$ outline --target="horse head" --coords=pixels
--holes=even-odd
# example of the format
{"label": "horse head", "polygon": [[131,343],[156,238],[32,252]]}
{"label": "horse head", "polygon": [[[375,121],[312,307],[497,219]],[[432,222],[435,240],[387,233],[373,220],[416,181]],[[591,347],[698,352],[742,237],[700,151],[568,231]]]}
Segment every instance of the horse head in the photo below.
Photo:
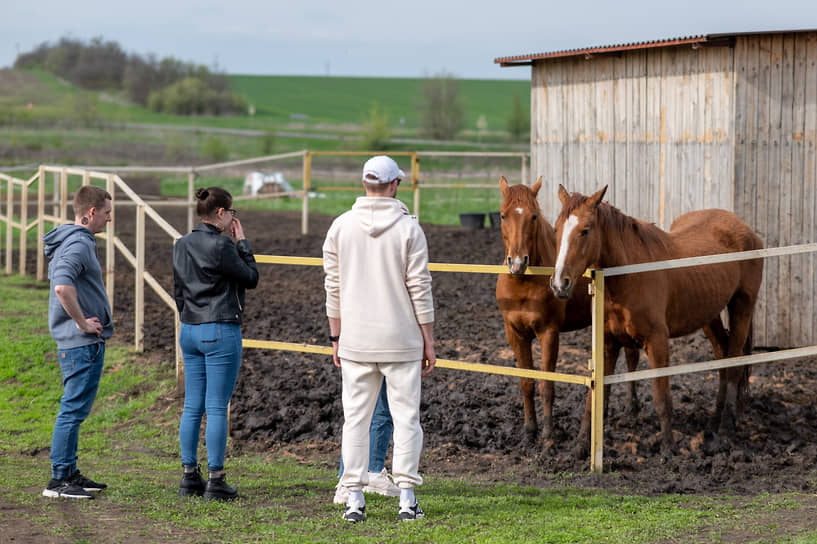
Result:
{"label": "horse head", "polygon": [[551,279],[551,289],[556,296],[562,299],[568,299],[578,279],[590,265],[598,261],[601,253],[603,233],[599,227],[599,206],[606,191],[607,185],[589,197],[577,193],[569,194],[560,183],[558,195],[562,205],[562,209],[555,225],[557,246],[557,255],[554,273]]}
{"label": "horse head", "polygon": [[542,180],[541,176],[533,186],[529,187],[523,184],[509,186],[506,178],[501,176],[499,186],[503,197],[500,210],[501,216],[501,230],[506,253],[506,263],[511,274],[522,275],[538,253],[539,234],[544,220],[536,197],[541,187]]}

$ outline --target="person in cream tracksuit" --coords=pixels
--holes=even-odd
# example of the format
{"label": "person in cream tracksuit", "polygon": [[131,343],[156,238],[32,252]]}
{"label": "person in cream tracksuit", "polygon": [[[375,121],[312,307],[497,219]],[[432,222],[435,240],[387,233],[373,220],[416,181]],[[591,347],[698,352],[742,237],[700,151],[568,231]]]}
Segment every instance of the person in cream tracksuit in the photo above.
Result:
{"label": "person in cream tracksuit", "polygon": [[386,156],[375,156],[364,163],[363,185],[367,195],[357,199],[351,210],[336,218],[329,229],[323,247],[327,315],[329,320],[334,363],[341,368],[344,421],[342,437],[342,456],[345,469],[340,483],[349,491],[343,518],[353,523],[366,519],[363,487],[368,483],[369,427],[382,381],[386,378],[388,400],[394,424],[392,474],[400,492],[398,520],[412,520],[425,517],[414,495],[414,487],[423,483],[418,471],[423,438],[419,415],[422,377],[431,372],[436,361],[433,332],[434,313],[426,238],[418,222],[395,196],[404,173],[392,159]]}

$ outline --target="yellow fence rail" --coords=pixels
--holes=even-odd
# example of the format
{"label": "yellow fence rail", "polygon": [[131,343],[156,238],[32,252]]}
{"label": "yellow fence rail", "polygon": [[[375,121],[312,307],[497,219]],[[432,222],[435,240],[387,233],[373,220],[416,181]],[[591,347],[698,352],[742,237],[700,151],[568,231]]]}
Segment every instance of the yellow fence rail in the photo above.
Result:
{"label": "yellow fence rail", "polygon": [[[177,340],[179,328],[178,314],[173,299],[145,268],[145,219],[150,218],[174,241],[182,236],[150,205],[146,203],[116,174],[76,168],[41,166],[36,174],[27,181],[0,173],[0,189],[5,185],[6,209],[0,220],[6,226],[5,241],[5,273],[11,275],[13,268],[13,228],[19,229],[19,274],[26,274],[27,232],[37,228],[37,280],[45,280],[42,240],[47,222],[56,225],[68,222],[68,176],[80,176],[83,184],[101,181],[114,198],[117,187],[136,208],[136,248],[132,253],[114,233],[116,210],[114,206],[114,220],[100,236],[106,243],[106,286],[113,308],[114,264],[114,251],[118,250],[135,270],[135,348],[140,352],[143,348],[142,330],[144,322],[144,285],[150,286],[174,314]],[[591,396],[591,470],[598,472],[603,468],[603,385],[738,366],[772,362],[817,355],[817,345],[768,353],[612,375],[605,378],[603,374],[604,331],[604,277],[757,258],[767,258],[817,251],[817,243],[649,263],[589,271],[584,274],[591,278],[592,310],[592,347],[588,376],[529,370],[503,366],[439,359],[437,367],[583,385],[589,388]],[[332,355],[331,347],[250,339],[244,339],[244,347]],[[496,265],[430,263],[429,270],[437,272],[479,273],[493,274],[508,273],[507,267]],[[322,258],[256,255],[257,263],[288,265],[322,266]],[[53,214],[46,213],[45,186],[49,173],[54,181]],[[33,185],[37,186],[37,215],[31,222],[28,218],[29,193]],[[529,267],[526,274],[551,275],[554,269],[547,267]],[[176,343],[176,370],[179,383],[183,378],[181,353]],[[417,152],[405,153],[412,155],[412,177],[415,184]],[[304,163],[304,188],[309,186],[308,162]],[[15,220],[14,205],[19,191],[19,220]],[[195,175],[191,172],[189,187],[191,194]],[[305,162],[310,160],[310,152],[297,152],[303,153]],[[304,212],[309,211],[304,197]],[[258,161],[237,161],[246,164]]]}
{"label": "yellow fence rail", "polygon": [[[791,359],[817,355],[817,346],[813,346],[690,364],[604,376],[604,279],[611,276],[759,258],[765,258],[817,251],[817,243],[673,260],[586,271],[585,275],[591,278],[592,312],[591,334],[592,338],[591,357],[589,361],[590,376],[548,372],[496,365],[471,363],[438,358],[437,367],[583,385],[590,389],[591,404],[590,471],[601,472],[603,468],[603,426],[604,385],[705,371]],[[332,355],[332,348],[325,346],[245,339],[243,347]],[[429,263],[430,271],[493,274],[508,273],[506,266],[492,265],[441,263]],[[322,258],[263,255],[256,255],[257,263],[289,265],[322,266]],[[542,275],[552,275],[553,267],[529,267],[525,274]]]}

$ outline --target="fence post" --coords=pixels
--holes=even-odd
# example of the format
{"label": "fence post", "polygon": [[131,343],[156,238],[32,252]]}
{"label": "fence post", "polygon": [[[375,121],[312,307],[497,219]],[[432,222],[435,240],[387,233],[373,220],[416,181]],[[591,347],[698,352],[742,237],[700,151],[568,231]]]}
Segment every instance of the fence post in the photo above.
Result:
{"label": "fence post", "polygon": [[67,168],[62,168],[60,175],[60,193],[59,203],[60,211],[59,216],[62,224],[69,222],[67,209],[68,207],[68,177]]}
{"label": "fence post", "polygon": [[45,201],[45,193],[46,171],[44,166],[40,166],[38,173],[38,209],[37,240],[37,257],[36,255],[37,268],[36,275],[37,281],[44,281],[45,277],[44,270],[44,241],[43,243],[44,229]]}
{"label": "fence post", "polygon": [[420,198],[419,175],[419,158],[416,152],[413,152],[411,159],[411,177],[412,187],[414,194],[414,200],[413,205],[414,215],[419,219]]}
{"label": "fence post", "polygon": [[308,194],[310,186],[311,176],[311,161],[312,157],[311,152],[306,151],[303,160],[303,184],[302,207],[302,235],[308,234]]}
{"label": "fence post", "polygon": [[527,155],[524,153],[522,153],[521,158],[521,183],[525,185],[529,185],[529,182],[527,178]]}
{"label": "fence post", "polygon": [[144,288],[145,282],[144,278],[145,266],[145,204],[138,204],[136,210],[136,258],[135,281],[135,322],[134,339],[136,352],[142,352],[144,349],[143,331],[144,325]]}
{"label": "fence post", "polygon": [[10,275],[12,271],[13,237],[13,229],[12,225],[13,221],[13,208],[14,204],[13,200],[14,192],[14,186],[11,176],[7,178],[6,219],[6,231],[5,235],[6,249],[6,254],[5,271],[7,275]]}
{"label": "fence post", "polygon": [[[24,183],[21,187],[20,216],[20,247],[19,264],[18,266],[20,275],[26,275],[26,269],[27,237],[28,209],[28,200],[27,187]],[[8,252],[11,253],[11,247],[9,244]],[[10,213],[13,208],[13,206],[11,206]],[[13,190],[13,186],[9,188]],[[11,213],[9,215],[11,218]]]}
{"label": "fence post", "polygon": [[106,180],[106,189],[111,197],[111,222],[107,224],[106,229],[106,289],[112,314],[114,309],[115,277],[115,243],[114,245],[116,208],[115,203],[115,186],[113,174],[108,174]]}
{"label": "fence post", "polygon": [[174,319],[175,335],[174,339],[175,349],[175,357],[176,385],[178,393],[184,393],[185,374],[184,365],[181,349],[179,344],[180,330],[181,325],[179,311],[174,309]]}
{"label": "fence post", "polygon": [[590,362],[591,378],[591,426],[590,449],[591,471],[600,473],[603,469],[603,437],[604,373],[604,276],[602,270],[591,270],[592,285],[592,358]]}
{"label": "fence post", "polygon": [[195,200],[194,195],[195,191],[194,186],[196,176],[195,172],[192,168],[188,174],[188,187],[187,196],[188,200],[187,213],[187,232],[191,232],[194,224],[194,215],[193,208]]}

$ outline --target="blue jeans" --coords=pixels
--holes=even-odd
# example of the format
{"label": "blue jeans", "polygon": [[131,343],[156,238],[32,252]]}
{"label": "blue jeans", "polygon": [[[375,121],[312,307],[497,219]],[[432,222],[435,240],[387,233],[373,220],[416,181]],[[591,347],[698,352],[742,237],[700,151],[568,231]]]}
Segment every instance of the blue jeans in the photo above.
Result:
{"label": "blue jeans", "polygon": [[242,355],[242,338],[239,324],[214,322],[195,325],[182,323],[179,342],[183,354],[185,374],[185,401],[179,429],[182,465],[197,466],[197,453],[202,416],[207,413],[205,438],[208,457],[208,471],[219,471],[223,469],[227,438],[227,409],[236,383]]}
{"label": "blue jeans", "polygon": [[78,441],[80,424],[84,421],[90,412],[96,396],[104,362],[105,345],[103,341],[94,344],[58,351],[58,357],[62,374],[62,382],[64,389],[53,431],[50,459],[52,466],[52,478],[60,480],[66,479],[76,472]]}
{"label": "blue jeans", "polygon": [[[388,403],[386,383],[384,378],[372,418],[370,429],[369,465],[368,472],[380,473],[384,467],[388,448],[393,430],[393,422]],[[342,456],[341,457],[338,477],[342,476],[344,468]]]}

